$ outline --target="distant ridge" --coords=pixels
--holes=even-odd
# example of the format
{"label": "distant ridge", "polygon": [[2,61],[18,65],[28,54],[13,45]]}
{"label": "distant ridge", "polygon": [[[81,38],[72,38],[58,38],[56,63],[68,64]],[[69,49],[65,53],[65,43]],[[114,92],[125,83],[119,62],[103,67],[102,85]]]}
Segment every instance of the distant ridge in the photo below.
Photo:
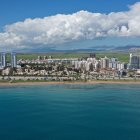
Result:
{"label": "distant ridge", "polygon": [[131,52],[140,51],[140,46],[132,45],[129,45],[125,46],[116,46],[118,47],[110,46],[103,46],[91,47],[87,49],[72,49],[68,50],[64,49],[65,50],[59,50],[61,49],[57,50],[56,48],[44,48],[38,49],[22,50],[18,50],[17,52],[21,53],[25,53],[29,52],[34,53],[45,53],[43,52],[50,53],[54,53],[52,52],[57,53],[61,53],[59,52],[66,53],[71,53],[75,52],[73,53],[89,52],[117,52],[115,51],[120,52]]}

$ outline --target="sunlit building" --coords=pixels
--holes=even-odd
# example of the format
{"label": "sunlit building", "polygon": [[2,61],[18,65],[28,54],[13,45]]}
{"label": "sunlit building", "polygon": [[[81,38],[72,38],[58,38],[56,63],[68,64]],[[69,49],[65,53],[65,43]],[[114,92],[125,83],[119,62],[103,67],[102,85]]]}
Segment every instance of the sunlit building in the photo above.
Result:
{"label": "sunlit building", "polygon": [[109,57],[108,59],[105,55],[105,58],[101,58],[101,68],[105,69],[109,68]]}
{"label": "sunlit building", "polygon": [[1,55],[1,67],[6,67],[6,53],[2,52]]}
{"label": "sunlit building", "polygon": [[16,53],[12,52],[11,55],[11,66],[12,68],[16,68],[17,66],[17,60]]}

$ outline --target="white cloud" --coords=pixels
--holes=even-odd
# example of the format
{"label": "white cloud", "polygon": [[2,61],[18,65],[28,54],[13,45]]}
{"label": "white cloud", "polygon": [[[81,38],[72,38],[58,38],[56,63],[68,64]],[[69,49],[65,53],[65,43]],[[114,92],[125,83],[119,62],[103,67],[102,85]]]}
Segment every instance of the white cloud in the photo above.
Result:
{"label": "white cloud", "polygon": [[85,11],[81,11],[73,14],[67,15],[58,14],[58,15],[48,17],[31,19],[26,19],[25,21],[21,22],[17,22],[13,24],[9,25],[6,25],[5,28],[4,32],[0,33],[0,48],[5,48],[11,50],[14,48],[18,49],[29,48],[33,48],[39,46],[45,46],[61,44],[68,42],[70,42],[80,40],[97,39],[103,37],[111,37],[109,36],[119,37],[123,36],[123,37],[140,36],[140,2],[138,2],[133,5],[129,7],[129,11],[123,12],[116,12],[118,13],[113,12],[108,14],[94,13],[89,12]]}

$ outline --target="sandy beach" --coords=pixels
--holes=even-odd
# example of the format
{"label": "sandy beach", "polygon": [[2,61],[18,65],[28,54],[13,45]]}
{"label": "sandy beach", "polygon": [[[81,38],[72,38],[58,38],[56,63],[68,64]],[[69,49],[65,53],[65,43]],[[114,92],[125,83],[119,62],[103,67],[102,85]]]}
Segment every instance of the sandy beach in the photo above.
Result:
{"label": "sandy beach", "polygon": [[28,81],[30,82],[17,82],[13,83],[7,82],[0,82],[0,86],[27,86],[42,85],[56,85],[71,84],[69,85],[73,84],[77,84],[77,85],[79,84],[83,84],[83,85],[87,84],[85,85],[92,84],[129,84],[136,85],[134,84],[140,85],[140,81],[91,81],[83,82],[79,81],[69,82],[32,82]]}

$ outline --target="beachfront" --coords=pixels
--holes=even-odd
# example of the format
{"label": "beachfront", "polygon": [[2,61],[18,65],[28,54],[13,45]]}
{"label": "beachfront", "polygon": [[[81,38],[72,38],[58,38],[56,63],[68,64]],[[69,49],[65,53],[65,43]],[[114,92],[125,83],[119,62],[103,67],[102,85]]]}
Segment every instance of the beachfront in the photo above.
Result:
{"label": "beachfront", "polygon": [[90,81],[19,81],[7,82],[9,81],[3,82],[1,80],[0,85],[1,86],[16,86],[27,85],[25,86],[32,85],[54,85],[52,84],[57,85],[70,84],[74,85],[72,84],[77,84],[78,86],[78,84],[82,85],[81,84],[85,85],[94,84],[134,84],[132,85],[136,84],[140,84],[140,80],[135,80],[137,81],[133,80],[126,81],[124,80],[113,80],[115,81],[111,80],[94,80]]}

